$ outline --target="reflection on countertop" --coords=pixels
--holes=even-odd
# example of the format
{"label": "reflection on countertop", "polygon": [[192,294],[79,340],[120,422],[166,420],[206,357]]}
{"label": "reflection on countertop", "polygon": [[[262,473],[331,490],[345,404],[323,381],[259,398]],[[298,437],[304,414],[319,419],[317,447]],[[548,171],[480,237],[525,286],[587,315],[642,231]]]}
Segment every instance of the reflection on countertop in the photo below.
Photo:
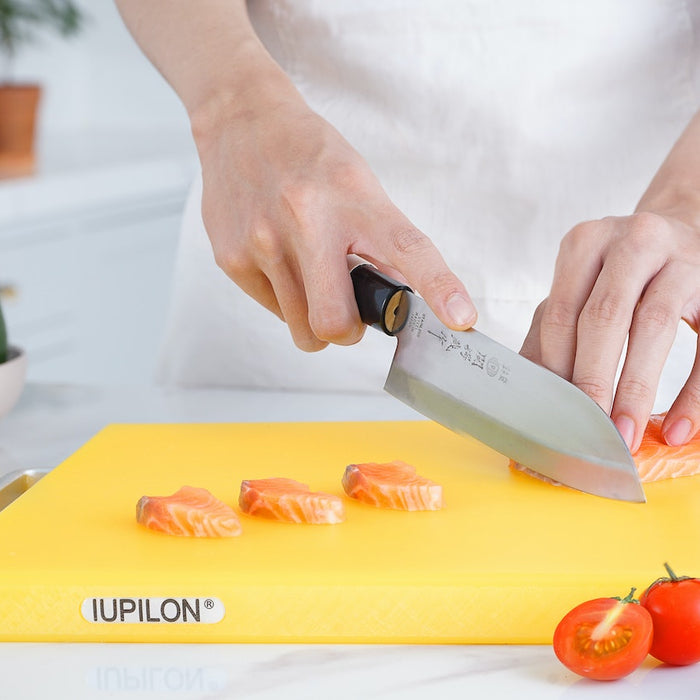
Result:
{"label": "reflection on countertop", "polygon": [[340,700],[370,697],[380,700],[415,700],[438,696],[445,698],[538,699],[590,698],[624,700],[642,700],[670,694],[677,700],[695,700],[700,682],[700,667],[670,668],[649,659],[634,674],[614,683],[600,683],[579,678],[561,666],[549,646],[509,646],[279,645],[27,644],[1,644],[0,673],[3,678],[3,697],[27,700],[51,697],[57,700],[110,697],[143,698],[233,698],[262,700],[331,698]]}

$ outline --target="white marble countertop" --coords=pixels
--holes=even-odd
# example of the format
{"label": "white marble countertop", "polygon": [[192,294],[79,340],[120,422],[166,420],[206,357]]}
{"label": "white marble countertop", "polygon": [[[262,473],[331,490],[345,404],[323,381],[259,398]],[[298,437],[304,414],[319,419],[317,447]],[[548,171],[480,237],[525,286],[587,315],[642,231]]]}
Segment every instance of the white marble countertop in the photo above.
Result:
{"label": "white marble countertop", "polygon": [[[700,665],[683,668],[668,668],[649,658],[635,673],[615,683],[598,683],[577,677],[558,662],[550,646],[334,645],[25,644],[0,643],[0,696],[5,700],[43,698],[79,700],[83,698],[248,698],[259,700],[334,698],[416,699],[421,698],[613,698],[622,700],[671,696],[676,700],[700,698]],[[0,422],[0,476],[14,470],[56,466],[105,425],[114,422],[240,422],[303,420],[406,420],[420,417],[386,395],[281,393],[214,390],[181,391],[149,388],[128,388],[30,384],[12,413]]]}

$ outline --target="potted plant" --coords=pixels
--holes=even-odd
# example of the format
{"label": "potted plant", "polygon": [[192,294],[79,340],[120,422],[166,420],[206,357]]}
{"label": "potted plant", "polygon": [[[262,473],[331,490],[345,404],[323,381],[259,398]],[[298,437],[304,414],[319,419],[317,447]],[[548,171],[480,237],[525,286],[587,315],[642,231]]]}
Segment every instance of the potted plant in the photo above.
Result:
{"label": "potted plant", "polygon": [[18,83],[12,79],[14,61],[20,48],[35,39],[41,29],[56,31],[66,37],[79,31],[83,24],[83,14],[75,3],[70,0],[0,0],[0,174],[28,174],[34,170],[34,148],[36,117],[42,87],[35,83]]}
{"label": "potted plant", "polygon": [[0,305],[0,418],[7,414],[15,404],[21,394],[25,382],[27,362],[26,353],[20,348],[9,344],[7,330],[1,303]]}

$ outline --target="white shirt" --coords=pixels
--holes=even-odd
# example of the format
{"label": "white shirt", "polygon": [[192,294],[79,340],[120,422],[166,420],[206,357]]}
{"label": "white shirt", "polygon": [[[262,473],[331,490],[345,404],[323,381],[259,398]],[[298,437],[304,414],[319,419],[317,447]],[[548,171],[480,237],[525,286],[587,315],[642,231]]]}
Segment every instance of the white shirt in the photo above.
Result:
{"label": "white shirt", "polygon": [[[334,125],[366,159],[397,206],[430,237],[469,290],[480,312],[477,328],[518,351],[535,307],[548,293],[560,238],[581,220],[631,213],[667,153],[698,106],[699,47],[695,45],[690,4],[682,0],[530,0],[255,0],[250,5],[251,17],[261,38],[313,108]],[[295,348],[285,324],[244,294],[217,268],[200,217],[201,182],[193,187],[184,217],[173,301],[158,378],[168,384],[380,391],[393,353],[394,341],[371,329],[353,348],[334,347],[309,355]],[[670,387],[659,395],[664,409],[691,367],[696,334],[683,327],[680,349],[674,349]]]}

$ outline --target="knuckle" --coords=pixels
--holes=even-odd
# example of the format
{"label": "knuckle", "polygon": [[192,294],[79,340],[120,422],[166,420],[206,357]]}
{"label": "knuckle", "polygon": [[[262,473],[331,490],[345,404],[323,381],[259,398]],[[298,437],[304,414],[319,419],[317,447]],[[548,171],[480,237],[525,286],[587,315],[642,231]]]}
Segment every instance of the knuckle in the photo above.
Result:
{"label": "knuckle", "polygon": [[423,290],[428,290],[435,295],[445,298],[449,297],[451,294],[460,292],[461,288],[454,275],[448,270],[443,270],[439,272],[429,275],[422,286]]}
{"label": "knuckle", "polygon": [[593,221],[586,221],[576,224],[562,239],[559,247],[561,255],[575,255],[580,252],[586,253],[590,250],[591,238],[598,229],[597,222]]}
{"label": "knuckle", "polygon": [[260,257],[267,260],[276,258],[280,252],[280,244],[278,235],[272,227],[267,225],[259,225],[252,229],[249,233],[247,237],[252,247]]}
{"label": "knuckle", "polygon": [[357,327],[352,321],[340,315],[326,311],[319,313],[311,313],[309,317],[309,323],[314,336],[321,341],[346,344],[354,340],[357,332]]}
{"label": "knuckle", "polygon": [[326,347],[328,342],[316,336],[316,335],[307,323],[295,322],[288,320],[287,323],[295,345],[301,350],[305,352],[316,352]]}
{"label": "knuckle", "polygon": [[301,350],[308,353],[317,352],[327,347],[328,343],[321,340],[315,337],[307,336],[299,336],[293,335],[293,339],[296,346]]}
{"label": "knuckle", "polygon": [[646,405],[653,400],[654,390],[652,386],[646,381],[640,377],[623,377],[618,384],[617,391],[617,395],[625,398],[625,402],[634,406]]}
{"label": "knuckle", "polygon": [[669,304],[659,300],[651,302],[642,302],[636,311],[634,321],[636,326],[651,334],[656,334],[664,331],[668,331],[675,328],[678,318],[674,308]]}
{"label": "knuckle", "polygon": [[243,256],[237,253],[235,249],[229,246],[221,247],[218,246],[213,249],[214,260],[217,266],[229,277],[234,280],[243,276],[248,268],[248,266]]}
{"label": "knuckle", "polygon": [[373,183],[369,170],[362,162],[357,159],[344,158],[334,162],[329,169],[328,176],[329,181],[334,185],[343,189],[355,192],[363,192]]}
{"label": "knuckle", "polygon": [[579,311],[577,305],[564,300],[550,298],[541,310],[541,319],[540,321],[542,332],[551,335],[559,335],[567,328],[571,328],[575,331]]}
{"label": "knuckle", "polygon": [[644,235],[651,233],[655,237],[659,231],[667,227],[667,220],[662,216],[652,212],[642,211],[631,215],[630,220],[630,225],[631,231]]}
{"label": "knuckle", "polygon": [[223,241],[218,240],[212,245],[214,260],[218,267],[224,271],[234,281],[247,277],[253,268],[259,268],[261,263],[268,267],[277,263],[283,255],[278,235],[271,226],[263,224],[249,230],[242,236],[233,236],[227,240]]}
{"label": "knuckle", "polygon": [[393,247],[401,256],[416,256],[427,252],[432,248],[432,244],[425,234],[416,228],[410,225],[393,230],[390,239]]}
{"label": "knuckle", "polygon": [[649,212],[642,212],[632,215],[629,221],[628,227],[628,231],[624,238],[624,246],[626,255],[633,259],[654,250],[658,244],[660,232],[664,230],[666,226],[665,220],[656,214]]}
{"label": "knuckle", "polygon": [[216,265],[222,270],[228,274],[230,268],[232,255],[231,254],[230,249],[217,246],[213,246],[213,255]]}
{"label": "knuckle", "polygon": [[314,184],[306,180],[294,180],[283,185],[280,190],[280,199],[283,207],[296,221],[305,221],[309,219],[316,207],[316,203],[318,199],[318,194],[317,189]]}
{"label": "knuckle", "polygon": [[599,376],[590,375],[575,378],[573,382],[576,386],[598,403],[605,408],[611,392],[611,386]]}
{"label": "knuckle", "polygon": [[537,306],[534,311],[531,322],[530,329],[530,333],[535,329],[537,329],[538,334],[541,330],[542,326],[542,320],[549,300],[547,298],[540,302]]}
{"label": "knuckle", "polygon": [[591,296],[582,309],[579,319],[579,331],[582,326],[609,327],[617,324],[624,317],[624,307],[622,299],[617,294],[608,294],[599,297]]}
{"label": "knuckle", "polygon": [[550,297],[547,297],[540,302],[535,309],[534,313],[534,317],[539,320],[541,317],[550,301]]}

